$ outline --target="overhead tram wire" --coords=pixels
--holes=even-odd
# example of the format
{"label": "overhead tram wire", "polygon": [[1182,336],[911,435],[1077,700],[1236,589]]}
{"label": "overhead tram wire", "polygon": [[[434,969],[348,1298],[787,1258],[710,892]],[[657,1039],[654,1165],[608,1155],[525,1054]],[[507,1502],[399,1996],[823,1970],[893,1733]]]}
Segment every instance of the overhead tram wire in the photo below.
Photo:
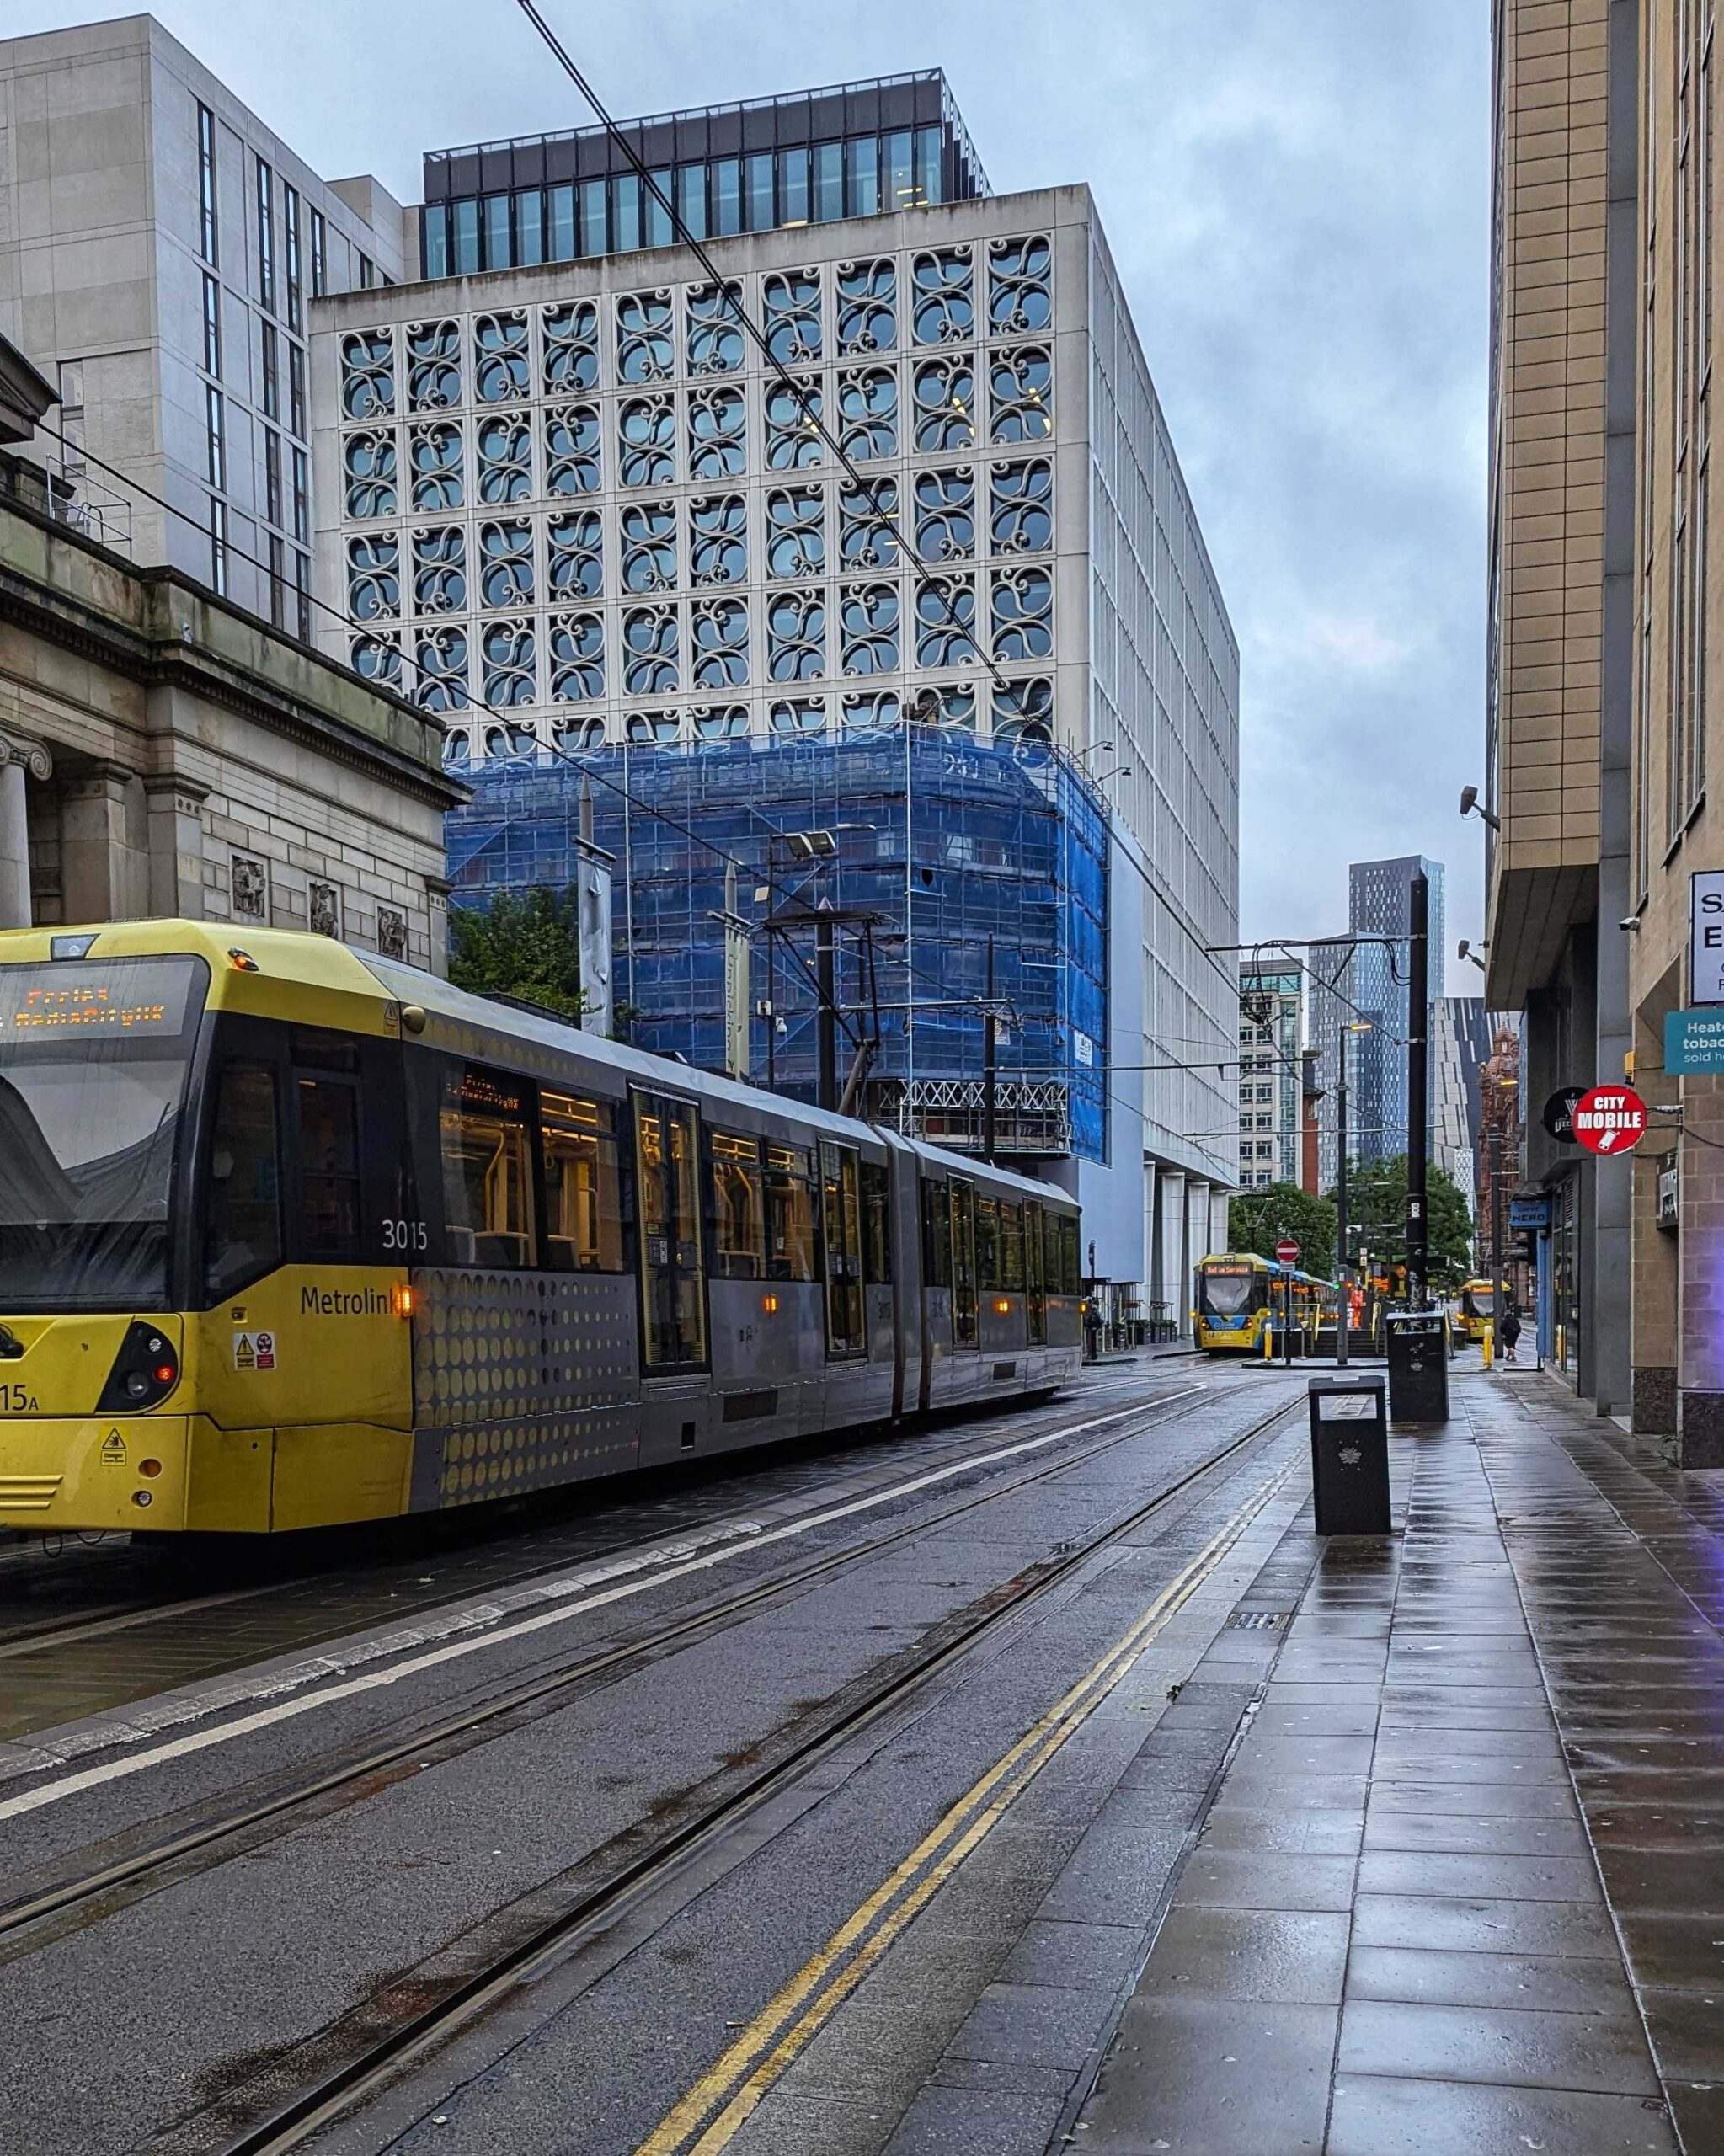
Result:
{"label": "overhead tram wire", "polygon": [[[798,896],[798,890],[775,876],[769,859],[764,869],[733,854],[690,826],[553,742],[537,738],[535,744],[619,798],[636,811],[652,819],[769,890],[775,904]],[[67,447],[75,447],[84,463],[94,466],[146,500],[190,526],[201,537],[210,536],[201,520],[81,444],[74,445],[60,429],[39,420],[39,430]],[[392,651],[424,680],[437,680],[404,642],[398,645],[312,590],[294,587],[295,596],[351,632],[381,648]],[[466,708],[474,708],[506,728],[514,723],[508,713],[488,703],[480,693],[466,691]],[[229,540],[225,551],[274,580],[277,574],[264,560]],[[818,1006],[822,1001],[814,968],[792,942],[789,953],[814,990]],[[905,953],[906,974],[945,992],[947,985],[910,960]],[[948,1000],[972,1008],[1000,999],[976,996]],[[834,1014],[852,1039],[856,1038],[846,1012],[836,1008]],[[424,706],[417,707],[435,719],[440,715]]]}
{"label": "overhead tram wire", "polygon": [[[890,531],[910,566],[919,594],[933,593],[942,607],[947,626],[965,638],[996,688],[1009,696],[1012,686],[978,637],[979,624],[969,628],[958,619],[943,588],[928,570],[910,531],[901,528],[898,519],[880,508],[875,488],[897,483],[890,478],[866,478],[810,398],[809,389],[779,359],[765,333],[748,314],[737,285],[718,270],[702,241],[690,230],[672,197],[660,184],[532,0],[517,0],[517,3],[595,115],[611,141],[621,150],[651,197],[669,218],[674,237],[692,253],[748,341],[755,346],[778,382],[793,395],[808,430],[823,442],[871,513],[868,520],[879,529]],[[1051,437],[1052,420],[1043,413],[1044,429]]]}

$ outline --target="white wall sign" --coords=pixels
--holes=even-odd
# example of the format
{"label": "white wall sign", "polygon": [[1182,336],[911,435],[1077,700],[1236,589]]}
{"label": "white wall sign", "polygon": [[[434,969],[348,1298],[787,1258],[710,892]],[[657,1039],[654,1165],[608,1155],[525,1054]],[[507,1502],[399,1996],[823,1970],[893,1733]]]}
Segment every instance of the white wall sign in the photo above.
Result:
{"label": "white wall sign", "polygon": [[1694,1004],[1724,1003],[1724,870],[1695,872],[1690,878],[1690,1002]]}

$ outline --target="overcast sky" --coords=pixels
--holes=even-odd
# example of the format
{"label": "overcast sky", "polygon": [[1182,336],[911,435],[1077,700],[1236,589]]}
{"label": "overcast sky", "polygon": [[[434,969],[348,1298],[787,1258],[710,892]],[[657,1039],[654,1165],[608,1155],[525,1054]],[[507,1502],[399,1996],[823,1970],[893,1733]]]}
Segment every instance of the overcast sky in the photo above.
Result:
{"label": "overcast sky", "polygon": [[[866,75],[943,66],[995,191],[1087,179],[1097,196],[1242,649],[1241,936],[1317,932],[1345,926],[1347,862],[1422,851],[1448,865],[1450,985],[1472,990],[1480,976],[1453,960],[1454,938],[1481,934],[1481,826],[1455,816],[1460,786],[1481,779],[1489,146],[1488,9],[1478,0],[883,0],[846,9],[797,0],[541,0],[546,12],[618,115],[758,95]],[[421,150],[585,123],[588,117],[511,0],[160,0],[156,14],[312,165],[330,177],[371,169],[405,201],[419,199]],[[11,0],[13,34],[125,11],[58,0]]]}

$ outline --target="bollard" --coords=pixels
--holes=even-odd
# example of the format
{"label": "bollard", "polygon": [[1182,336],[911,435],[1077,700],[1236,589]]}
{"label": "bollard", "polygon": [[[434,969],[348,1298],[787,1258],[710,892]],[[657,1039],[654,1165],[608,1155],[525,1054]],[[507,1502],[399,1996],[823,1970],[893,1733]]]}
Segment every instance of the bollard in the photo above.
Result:
{"label": "bollard", "polygon": [[1487,1324],[1481,1335],[1481,1367],[1486,1372],[1492,1367],[1494,1324]]}
{"label": "bollard", "polygon": [[1273,1361],[1273,1324],[1266,1316],[1262,1328],[1262,1355],[1266,1364]]}

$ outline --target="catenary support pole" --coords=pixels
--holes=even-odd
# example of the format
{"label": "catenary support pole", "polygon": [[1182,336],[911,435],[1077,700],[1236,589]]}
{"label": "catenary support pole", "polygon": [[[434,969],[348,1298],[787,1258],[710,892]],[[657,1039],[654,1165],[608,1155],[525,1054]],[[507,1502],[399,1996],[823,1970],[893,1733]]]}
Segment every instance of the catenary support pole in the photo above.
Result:
{"label": "catenary support pole", "polygon": [[983,1113],[982,1151],[985,1158],[991,1166],[995,1161],[997,1134],[997,1022],[993,1001],[995,989],[995,939],[990,932],[987,938],[986,950],[984,1031]]}
{"label": "catenary support pole", "polygon": [[816,980],[819,1005],[817,1028],[818,1067],[817,1103],[821,1108],[835,1113],[837,1105],[835,975],[834,924],[829,914],[822,914],[816,921]]}
{"label": "catenary support pole", "polygon": [[1415,872],[1410,884],[1409,977],[1407,995],[1407,1184],[1406,1216],[1406,1257],[1408,1309],[1419,1312],[1427,1308],[1428,1242],[1428,1118],[1429,1030],[1428,953],[1428,879],[1422,868]]}
{"label": "catenary support pole", "polygon": [[1348,1365],[1351,1310],[1351,1299],[1348,1269],[1348,1113],[1347,1052],[1348,1030],[1343,1024],[1339,1032],[1339,1081],[1337,1089],[1337,1361],[1338,1368]]}

